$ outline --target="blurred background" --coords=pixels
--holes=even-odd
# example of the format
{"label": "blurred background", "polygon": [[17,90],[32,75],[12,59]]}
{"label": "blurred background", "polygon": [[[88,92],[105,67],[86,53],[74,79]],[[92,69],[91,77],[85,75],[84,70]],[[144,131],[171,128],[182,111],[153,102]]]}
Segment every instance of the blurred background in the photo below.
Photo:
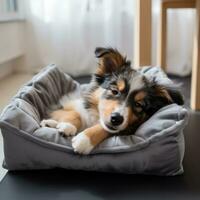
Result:
{"label": "blurred background", "polygon": [[[135,30],[134,31],[135,11],[135,0],[39,0],[0,0],[0,76],[2,77],[12,72],[22,72],[33,73],[50,63],[55,63],[66,72],[75,76],[85,75],[95,71],[95,67],[94,50],[96,46],[109,46],[117,48],[123,53],[127,55],[129,59],[134,60],[134,54],[133,41]],[[194,9],[177,9],[168,11],[168,27],[167,64],[166,71],[171,74],[182,76],[186,76],[191,73],[192,63],[192,55],[193,37],[195,13]],[[157,65],[156,60],[158,29],[160,0],[152,0],[152,65]]]}

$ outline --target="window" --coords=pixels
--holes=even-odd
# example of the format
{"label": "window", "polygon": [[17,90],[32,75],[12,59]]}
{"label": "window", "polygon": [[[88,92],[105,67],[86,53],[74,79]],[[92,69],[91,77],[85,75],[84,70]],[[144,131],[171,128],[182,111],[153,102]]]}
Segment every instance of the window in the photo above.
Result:
{"label": "window", "polygon": [[5,21],[16,20],[23,19],[22,2],[24,0],[0,0],[0,21]]}

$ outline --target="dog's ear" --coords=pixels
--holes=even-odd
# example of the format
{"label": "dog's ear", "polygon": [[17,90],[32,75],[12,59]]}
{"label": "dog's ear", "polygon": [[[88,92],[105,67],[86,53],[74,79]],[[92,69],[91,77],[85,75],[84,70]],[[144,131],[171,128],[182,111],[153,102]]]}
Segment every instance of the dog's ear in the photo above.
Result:
{"label": "dog's ear", "polygon": [[167,101],[165,102],[171,103],[175,103],[179,105],[183,105],[184,103],[183,97],[178,89],[171,87],[163,86],[159,85],[155,85],[154,87],[156,90],[156,94],[160,97],[161,97]]}
{"label": "dog's ear", "polygon": [[97,47],[95,50],[95,55],[98,59],[99,58],[108,53],[109,53],[109,48]]}
{"label": "dog's ear", "polygon": [[184,104],[184,100],[182,94],[180,93],[181,92],[175,89],[167,88],[166,89],[174,103],[178,104],[179,105],[183,105]]}
{"label": "dog's ear", "polygon": [[153,114],[161,108],[170,104],[171,104],[175,103],[179,105],[183,105],[184,103],[183,98],[181,94],[178,90],[177,88],[170,87],[168,86],[158,85],[154,83],[152,85],[148,85],[146,89],[145,87],[145,92],[147,93],[146,98],[146,102],[144,107],[145,113],[149,116],[153,115]]}
{"label": "dog's ear", "polygon": [[126,61],[126,57],[124,57],[120,54],[118,50],[111,48],[107,48],[97,47],[95,51],[95,55],[98,59],[99,57],[99,66],[97,70],[96,74],[102,76],[105,74],[111,74],[111,73],[116,71],[123,67],[128,66],[130,66],[130,61]]}

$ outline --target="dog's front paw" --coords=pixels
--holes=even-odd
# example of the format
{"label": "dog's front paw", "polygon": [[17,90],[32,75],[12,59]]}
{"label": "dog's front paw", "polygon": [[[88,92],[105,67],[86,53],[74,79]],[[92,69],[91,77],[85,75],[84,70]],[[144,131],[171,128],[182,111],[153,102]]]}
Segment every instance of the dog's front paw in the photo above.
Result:
{"label": "dog's front paw", "polygon": [[63,122],[59,122],[61,123],[58,123],[56,127],[58,130],[58,132],[63,134],[67,136],[74,136],[76,134],[77,130],[77,128],[73,125],[69,123]]}
{"label": "dog's front paw", "polygon": [[40,126],[43,127],[47,127],[56,128],[56,127],[58,123],[58,122],[52,119],[45,119],[41,121]]}
{"label": "dog's front paw", "polygon": [[94,147],[91,143],[90,139],[84,132],[84,131],[80,133],[72,139],[72,147],[73,147],[75,152],[82,154],[85,154],[86,155],[90,153]]}

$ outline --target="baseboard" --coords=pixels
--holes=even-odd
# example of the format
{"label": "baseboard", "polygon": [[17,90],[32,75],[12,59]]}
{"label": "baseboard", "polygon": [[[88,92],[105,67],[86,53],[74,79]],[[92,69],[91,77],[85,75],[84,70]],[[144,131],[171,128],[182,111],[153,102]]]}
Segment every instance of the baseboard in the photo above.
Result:
{"label": "baseboard", "polygon": [[13,73],[13,63],[11,62],[8,62],[0,64],[0,80]]}

